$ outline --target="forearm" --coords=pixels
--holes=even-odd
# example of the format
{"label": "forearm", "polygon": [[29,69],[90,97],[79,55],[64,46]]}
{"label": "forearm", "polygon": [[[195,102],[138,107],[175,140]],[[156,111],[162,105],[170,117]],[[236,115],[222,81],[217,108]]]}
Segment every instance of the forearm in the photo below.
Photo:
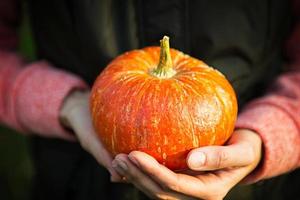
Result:
{"label": "forearm", "polygon": [[64,99],[73,89],[84,89],[88,87],[79,77],[61,70],[55,68],[45,61],[35,62],[27,65],[22,59],[15,54],[11,53],[3,52],[0,55],[0,110],[0,121],[23,132],[33,132],[44,136],[53,137],[60,137],[68,139],[73,138],[64,130],[59,121],[59,113]]}
{"label": "forearm", "polygon": [[286,50],[288,61],[288,72],[280,76],[272,85],[272,87],[265,96],[250,103],[241,113],[237,122],[237,128],[245,128],[253,130],[258,133],[263,141],[264,153],[262,160],[259,166],[246,180],[248,182],[253,182],[285,173],[299,167],[300,163],[299,159],[300,157],[300,44],[300,1],[293,0],[293,9],[295,16],[295,25],[291,34],[286,43]]}

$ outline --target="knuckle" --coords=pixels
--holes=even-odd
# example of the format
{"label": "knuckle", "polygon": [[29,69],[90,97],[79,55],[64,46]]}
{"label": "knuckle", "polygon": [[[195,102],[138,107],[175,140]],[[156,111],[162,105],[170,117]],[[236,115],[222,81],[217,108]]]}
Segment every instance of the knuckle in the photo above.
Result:
{"label": "knuckle", "polygon": [[216,158],[215,166],[216,168],[220,168],[223,167],[224,163],[225,165],[226,163],[227,162],[229,158],[228,159],[228,155],[226,151],[218,151]]}
{"label": "knuckle", "polygon": [[176,177],[174,181],[170,181],[162,183],[162,188],[167,191],[179,191],[179,187],[178,183],[180,182],[179,178],[176,174]]}
{"label": "knuckle", "polygon": [[177,191],[177,187],[178,188],[176,183],[171,183],[167,182],[169,183],[164,183],[162,184],[162,188],[165,190],[170,190]]}

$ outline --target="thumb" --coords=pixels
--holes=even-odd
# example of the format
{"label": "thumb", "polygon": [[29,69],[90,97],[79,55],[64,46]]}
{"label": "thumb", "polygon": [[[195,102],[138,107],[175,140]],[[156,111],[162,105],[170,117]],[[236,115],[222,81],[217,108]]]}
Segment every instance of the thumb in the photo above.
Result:
{"label": "thumb", "polygon": [[243,143],[241,144],[235,144],[227,146],[212,146],[195,149],[190,152],[187,157],[187,164],[189,168],[196,171],[205,170],[205,171],[221,169],[231,167],[238,167],[245,166],[251,164],[255,160],[255,156],[251,147],[248,143]]}

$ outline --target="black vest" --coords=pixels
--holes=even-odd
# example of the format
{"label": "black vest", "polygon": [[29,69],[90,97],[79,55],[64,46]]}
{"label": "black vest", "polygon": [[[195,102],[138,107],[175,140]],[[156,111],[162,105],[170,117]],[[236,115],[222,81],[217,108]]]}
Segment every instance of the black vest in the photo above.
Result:
{"label": "black vest", "polygon": [[29,4],[33,28],[39,57],[50,61],[56,66],[73,72],[84,78],[91,85],[95,78],[114,57],[126,51],[151,45],[157,45],[163,35],[169,35],[171,39],[171,46],[204,61],[223,72],[233,85],[238,95],[240,105],[251,98],[258,95],[265,86],[281,69],[283,58],[282,54],[283,44],[288,27],[290,9],[288,0],[230,0],[226,1],[210,0],[103,0],[29,0]]}

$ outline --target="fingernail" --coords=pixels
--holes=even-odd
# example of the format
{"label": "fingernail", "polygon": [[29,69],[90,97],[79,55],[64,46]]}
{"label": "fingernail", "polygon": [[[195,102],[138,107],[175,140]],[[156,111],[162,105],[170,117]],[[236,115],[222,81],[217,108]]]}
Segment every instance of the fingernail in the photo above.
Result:
{"label": "fingernail", "polygon": [[189,166],[192,168],[198,168],[202,166],[202,164],[203,166],[206,160],[206,155],[202,152],[194,152],[196,153],[192,153],[189,158],[188,163],[189,161]]}
{"label": "fingernail", "polygon": [[113,168],[119,173],[124,176],[125,175],[127,170],[128,170],[128,166],[127,165],[124,161],[117,159],[115,159],[112,164]]}

